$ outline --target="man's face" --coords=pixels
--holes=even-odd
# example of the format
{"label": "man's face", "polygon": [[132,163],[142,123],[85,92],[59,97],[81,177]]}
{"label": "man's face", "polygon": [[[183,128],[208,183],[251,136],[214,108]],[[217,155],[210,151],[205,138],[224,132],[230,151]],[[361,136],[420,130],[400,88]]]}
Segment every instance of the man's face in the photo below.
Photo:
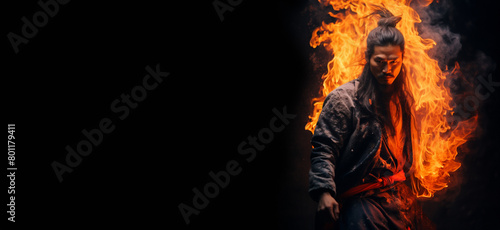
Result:
{"label": "man's face", "polygon": [[374,46],[374,52],[370,58],[370,69],[372,73],[375,77],[378,83],[382,85],[391,85],[399,74],[401,70],[402,64],[402,52],[399,46],[388,45],[388,46]]}

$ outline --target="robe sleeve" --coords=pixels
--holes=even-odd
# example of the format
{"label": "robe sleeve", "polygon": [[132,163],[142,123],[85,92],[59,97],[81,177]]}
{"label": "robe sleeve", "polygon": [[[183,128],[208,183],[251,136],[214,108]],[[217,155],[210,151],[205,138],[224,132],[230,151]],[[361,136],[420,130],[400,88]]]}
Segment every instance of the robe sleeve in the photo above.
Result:
{"label": "robe sleeve", "polygon": [[352,129],[352,97],[344,90],[338,88],[330,93],[325,100],[313,135],[311,141],[313,148],[310,156],[311,164],[311,168],[309,172],[309,194],[313,200],[318,201],[320,195],[325,192],[330,192],[333,197],[336,197],[335,168],[345,142],[346,144]]}

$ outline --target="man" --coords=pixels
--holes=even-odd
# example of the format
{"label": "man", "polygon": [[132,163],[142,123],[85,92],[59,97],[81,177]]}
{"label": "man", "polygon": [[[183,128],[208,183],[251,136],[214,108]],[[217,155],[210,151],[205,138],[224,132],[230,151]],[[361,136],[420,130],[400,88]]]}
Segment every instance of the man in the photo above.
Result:
{"label": "man", "polygon": [[329,219],[340,229],[406,229],[433,228],[422,214],[410,189],[404,182],[412,163],[411,133],[412,129],[412,109],[413,98],[409,90],[403,62],[405,43],[403,34],[395,27],[402,17],[395,17],[387,11],[381,11],[378,26],[370,32],[367,38],[367,48],[365,56],[367,62],[360,77],[341,86],[330,93],[326,98],[311,141],[313,146],[311,156],[310,187],[309,191],[312,198],[318,202],[318,210],[317,219],[322,220]]}

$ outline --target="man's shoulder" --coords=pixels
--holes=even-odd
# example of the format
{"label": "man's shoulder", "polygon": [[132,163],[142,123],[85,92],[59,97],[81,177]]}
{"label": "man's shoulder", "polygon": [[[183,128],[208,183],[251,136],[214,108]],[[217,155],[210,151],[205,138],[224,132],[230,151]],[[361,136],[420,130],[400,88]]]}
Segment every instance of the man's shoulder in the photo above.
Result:
{"label": "man's shoulder", "polygon": [[359,84],[359,80],[358,79],[354,79],[338,87],[332,91],[328,94],[327,98],[331,99],[344,100],[351,100],[355,99],[357,90]]}

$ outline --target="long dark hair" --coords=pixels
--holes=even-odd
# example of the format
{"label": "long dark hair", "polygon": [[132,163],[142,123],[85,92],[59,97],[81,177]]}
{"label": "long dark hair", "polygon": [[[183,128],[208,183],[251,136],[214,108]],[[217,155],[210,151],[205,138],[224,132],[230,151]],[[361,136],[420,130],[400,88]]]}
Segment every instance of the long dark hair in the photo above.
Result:
{"label": "long dark hair", "polygon": [[[378,22],[378,26],[370,32],[367,38],[367,49],[365,53],[366,64],[360,77],[358,78],[360,83],[358,93],[358,100],[365,109],[385,125],[387,131],[395,134],[395,128],[392,122],[389,107],[389,100],[385,100],[380,92],[378,83],[370,70],[370,59],[374,51],[375,46],[383,46],[392,45],[399,46],[404,55],[404,50],[405,42],[403,34],[399,30],[394,27],[402,18],[394,16],[388,11],[384,9],[380,9],[371,15],[377,14],[382,17]],[[413,105],[414,100],[410,90],[406,68],[403,64],[400,72],[393,83],[394,91],[392,95],[397,97],[396,115],[399,116],[403,115],[403,121],[404,129],[408,138],[411,134],[409,130],[412,113],[411,109]]]}

